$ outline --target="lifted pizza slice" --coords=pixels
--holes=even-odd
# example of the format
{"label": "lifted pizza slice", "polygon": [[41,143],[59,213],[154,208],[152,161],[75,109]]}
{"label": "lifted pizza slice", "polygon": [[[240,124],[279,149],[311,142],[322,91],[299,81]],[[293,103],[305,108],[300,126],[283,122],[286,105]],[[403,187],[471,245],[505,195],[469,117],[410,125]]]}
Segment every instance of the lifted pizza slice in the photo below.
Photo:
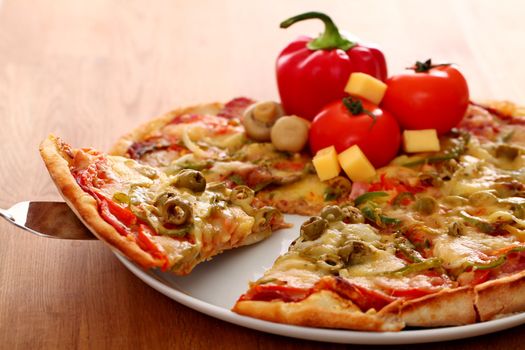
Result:
{"label": "lifted pizza slice", "polygon": [[187,169],[170,174],[127,158],[107,155],[92,149],[74,149],[57,137],[49,136],[41,145],[41,154],[52,178],[66,201],[79,217],[96,236],[144,267],[158,267],[178,275],[188,274],[198,263],[209,259],[224,250],[257,242],[269,236],[273,231],[286,226],[280,212],[274,208],[266,206],[253,208],[254,191],[245,186],[226,187],[222,182],[208,183],[199,171]]}

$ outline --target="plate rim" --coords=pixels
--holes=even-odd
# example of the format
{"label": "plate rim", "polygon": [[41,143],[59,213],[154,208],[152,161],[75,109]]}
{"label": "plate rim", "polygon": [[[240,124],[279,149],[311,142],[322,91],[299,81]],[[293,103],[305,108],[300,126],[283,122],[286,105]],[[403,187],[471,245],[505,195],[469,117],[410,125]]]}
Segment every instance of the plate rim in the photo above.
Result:
{"label": "plate rim", "polygon": [[525,323],[525,313],[520,313],[493,320],[461,326],[445,327],[428,329],[404,330],[397,332],[371,332],[307,327],[277,323],[253,318],[237,314],[228,309],[209,303],[182,291],[164,282],[160,276],[164,273],[153,274],[152,270],[145,270],[134,263],[118,252],[113,251],[120,262],[132,273],[142,281],[157,291],[173,300],[199,312],[232,324],[268,333],[295,338],[309,340],[325,342],[350,344],[387,345],[414,344],[432,342],[437,342],[467,338],[491,333],[514,327]]}

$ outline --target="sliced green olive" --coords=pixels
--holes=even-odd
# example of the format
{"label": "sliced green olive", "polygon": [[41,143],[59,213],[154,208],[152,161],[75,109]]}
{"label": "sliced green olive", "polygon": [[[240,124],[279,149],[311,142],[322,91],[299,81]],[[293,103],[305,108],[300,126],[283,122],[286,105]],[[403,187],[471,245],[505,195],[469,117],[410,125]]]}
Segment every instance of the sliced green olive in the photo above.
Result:
{"label": "sliced green olive", "polygon": [[309,126],[307,121],[297,116],[285,116],[278,119],[271,130],[271,141],[275,148],[282,151],[295,152],[301,151],[305,146],[308,140]]}
{"label": "sliced green olive", "polygon": [[520,149],[514,146],[505,144],[502,144],[497,146],[495,153],[496,158],[503,158],[508,160],[511,161],[515,160],[521,153]]}
{"label": "sliced green olive", "polygon": [[191,222],[193,217],[192,207],[191,207],[190,203],[177,197],[174,193],[170,192],[166,192],[159,196],[156,201],[154,205],[158,208],[160,213],[162,222],[177,225],[182,225]]}
{"label": "sliced green olive", "polygon": [[243,115],[242,122],[248,136],[254,140],[263,142],[266,141],[270,141],[271,137],[271,132],[272,126],[278,118],[279,119],[284,113],[280,104],[272,101],[265,101],[263,102],[259,102],[252,105],[247,108]]}
{"label": "sliced green olive", "polygon": [[498,199],[494,194],[489,191],[477,191],[479,192],[472,193],[469,197],[468,199],[470,204],[476,207],[482,207],[487,206],[494,205],[498,203]]}
{"label": "sliced green olive", "polygon": [[337,272],[342,268],[344,267],[343,262],[340,256],[335,254],[323,254],[317,261],[317,265],[324,269],[325,269],[331,272]]}
{"label": "sliced green olive", "polygon": [[253,231],[256,232],[260,232],[272,229],[273,225],[277,222],[280,222],[282,219],[282,213],[273,207],[266,206],[261,208],[256,211],[254,217],[255,219]]}
{"label": "sliced green olive", "polygon": [[372,253],[372,249],[369,245],[364,242],[356,240],[348,240],[339,248],[338,253],[342,260],[345,265],[350,265],[359,263],[368,256]]}
{"label": "sliced green olive", "polygon": [[333,205],[329,206],[327,206],[323,208],[320,214],[320,216],[330,222],[337,221],[341,221],[343,218],[343,212],[342,210],[339,206]]}
{"label": "sliced green olive", "polygon": [[448,235],[456,237],[464,234],[465,229],[464,225],[460,222],[454,221],[448,228],[447,233]]}
{"label": "sliced green olive", "polygon": [[175,186],[178,187],[186,188],[192,191],[192,192],[199,193],[203,192],[206,188],[206,180],[202,174],[202,173],[196,170],[190,169],[184,169],[176,175]]}
{"label": "sliced green olive", "polygon": [[306,240],[315,240],[320,237],[323,233],[328,227],[329,225],[328,221],[318,216],[313,216],[315,217],[310,217],[307,221],[303,223],[300,229],[301,236]]}
{"label": "sliced green olive", "polygon": [[421,197],[416,200],[416,201],[414,205],[414,210],[415,210],[423,215],[429,215],[437,211],[438,207],[436,200],[430,197]]}
{"label": "sliced green olive", "polygon": [[342,212],[342,219],[341,219],[343,222],[348,224],[363,223],[365,222],[365,219],[363,215],[359,209],[350,205],[341,208]]}
{"label": "sliced green olive", "polygon": [[242,206],[246,205],[250,205],[253,201],[255,192],[250,188],[248,186],[240,185],[232,189],[231,193],[230,194],[230,201],[234,204]]}
{"label": "sliced green olive", "polygon": [[432,172],[427,172],[425,173],[421,173],[418,177],[419,180],[421,184],[428,186],[438,187],[442,186],[443,182],[438,173]]}

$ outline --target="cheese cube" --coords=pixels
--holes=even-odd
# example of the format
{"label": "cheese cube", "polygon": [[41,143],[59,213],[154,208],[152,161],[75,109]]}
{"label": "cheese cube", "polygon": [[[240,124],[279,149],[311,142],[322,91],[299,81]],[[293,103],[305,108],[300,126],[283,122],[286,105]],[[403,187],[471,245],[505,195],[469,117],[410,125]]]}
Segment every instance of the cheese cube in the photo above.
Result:
{"label": "cheese cube", "polygon": [[383,82],[369,75],[364,73],[357,72],[351,74],[344,91],[351,95],[361,97],[377,105],[381,102],[387,88],[387,85]]}
{"label": "cheese cube", "polygon": [[325,181],[335,177],[339,175],[341,169],[338,161],[337,154],[334,145],[326,148],[319,150],[312,160],[314,166],[316,170],[318,176],[321,181]]}
{"label": "cheese cube", "polygon": [[345,172],[352,181],[364,181],[368,180],[376,174],[375,169],[365,155],[357,145],[353,145],[338,155],[338,159],[341,166]]}
{"label": "cheese cube", "polygon": [[403,140],[404,148],[405,152],[409,153],[426,152],[434,152],[440,150],[440,145],[436,130],[434,129],[426,129],[424,130],[405,130],[403,133]]}

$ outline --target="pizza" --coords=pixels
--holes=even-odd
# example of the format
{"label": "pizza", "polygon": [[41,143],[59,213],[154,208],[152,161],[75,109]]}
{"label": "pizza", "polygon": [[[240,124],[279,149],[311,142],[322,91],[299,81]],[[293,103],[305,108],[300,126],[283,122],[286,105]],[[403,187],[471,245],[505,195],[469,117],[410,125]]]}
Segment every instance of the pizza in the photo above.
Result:
{"label": "pizza", "polygon": [[318,19],[324,22],[327,30],[317,38],[301,37],[286,47],[277,58],[276,72],[280,101],[256,101],[242,96],[225,103],[210,103],[177,109],[142,125],[119,139],[107,155],[92,149],[75,149],[52,135],[42,143],[41,154],[56,185],[75,212],[97,236],[145,268],[158,268],[179,275],[189,274],[195,265],[225,250],[260,241],[286,225],[282,213],[308,215],[289,248],[258,280],[253,281],[231,309],[237,313],[265,320],[296,325],[371,331],[399,331],[407,327],[433,327],[461,325],[489,320],[525,310],[525,110],[509,102],[471,103],[467,81],[456,65],[419,61],[402,73],[388,76],[385,57],[376,46],[353,42],[343,36],[329,17],[316,11],[295,16],[281,23],[282,29],[302,20]]}
{"label": "pizza", "polygon": [[41,143],[40,152],[52,178],[66,201],[84,223],[97,237],[142,266],[148,268],[158,268],[179,275],[186,275],[198,264],[225,250],[257,242],[269,236],[273,231],[286,226],[281,213],[273,207],[263,206],[256,208],[252,205],[254,198],[253,190],[243,185],[228,188],[222,183],[208,183],[198,170],[186,169],[173,173],[166,173],[160,169],[148,166],[127,158],[107,155],[93,149],[74,149],[58,137],[50,136]]}
{"label": "pizza", "polygon": [[351,190],[351,184],[347,177],[338,176],[326,182],[320,181],[312,165],[312,159],[307,151],[293,152],[277,150],[272,142],[258,141],[247,135],[246,128],[242,123],[243,116],[247,110],[255,101],[248,98],[237,98],[225,103],[211,103],[178,109],[150,121],[119,139],[109,152],[114,155],[128,157],[144,164],[164,169],[168,173],[187,168],[195,169],[201,171],[207,181],[223,181],[228,186],[245,185],[253,189],[259,204],[273,206],[289,214],[314,215],[327,204],[335,204],[345,199]]}
{"label": "pizza", "polygon": [[483,321],[525,310],[525,193],[525,119],[522,112],[512,103],[499,102],[488,108],[472,104],[459,127],[440,138],[442,152],[409,157],[404,154],[378,171],[375,180],[368,184],[362,194],[342,205],[325,207],[318,216],[311,217],[302,224],[299,236],[288,249],[260,279],[251,283],[247,292],[240,297],[232,310],[238,313],[271,321],[309,326],[342,328],[372,331],[396,331],[408,327],[428,327],[460,325]]}

